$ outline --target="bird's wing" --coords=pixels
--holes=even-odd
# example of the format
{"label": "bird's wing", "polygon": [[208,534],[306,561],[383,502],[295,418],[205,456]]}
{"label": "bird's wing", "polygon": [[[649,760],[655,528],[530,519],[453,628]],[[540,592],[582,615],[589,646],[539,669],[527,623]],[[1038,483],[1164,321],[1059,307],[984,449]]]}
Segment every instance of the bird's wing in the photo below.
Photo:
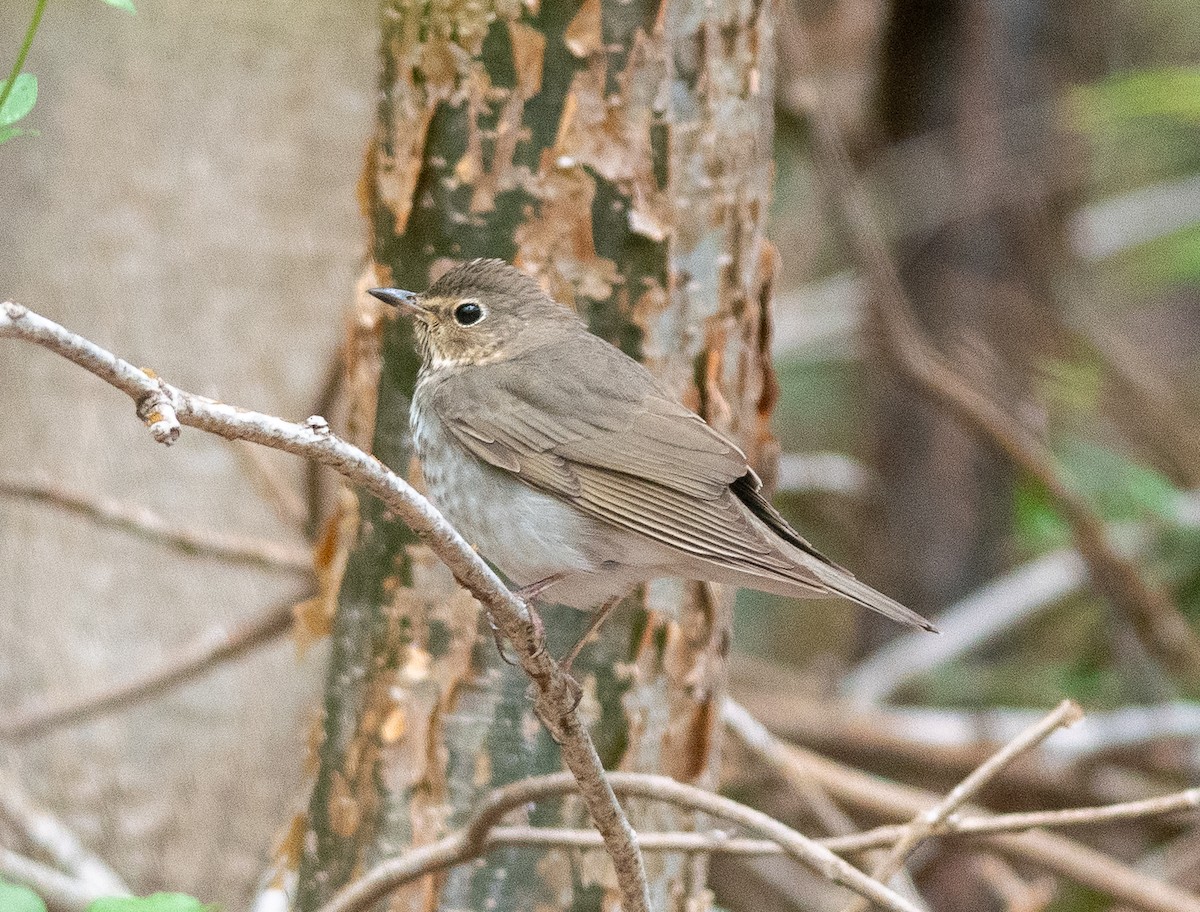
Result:
{"label": "bird's wing", "polygon": [[[757,493],[760,483],[740,449],[685,407],[671,400],[642,365],[626,357],[614,358],[609,346],[589,335],[524,358],[478,367],[442,382],[431,399],[434,410],[459,443],[486,462],[510,472],[532,486],[558,496],[599,520],[633,531],[697,557],[729,566],[785,575],[798,584],[825,589],[814,573],[789,559],[747,513],[731,484]],[[789,542],[804,542],[767,504],[766,508],[790,533]],[[801,547],[824,561],[806,542]]]}
{"label": "bird's wing", "polygon": [[736,446],[666,394],[643,366],[589,335],[514,360],[475,366],[472,371],[442,380],[432,398],[433,409],[456,439],[476,456],[540,490],[554,494],[595,519],[644,536],[703,562],[756,580],[774,591],[781,582],[793,594],[837,593],[901,622],[932,629],[926,620],[842,570],[800,536],[761,494],[762,483]]}
{"label": "bird's wing", "polygon": [[599,521],[639,534],[705,562],[763,582],[784,583],[793,594],[834,592],[904,623],[933,629],[925,619],[861,582],[829,560],[801,537],[761,494],[761,483],[740,449],[667,394],[640,364],[622,355],[616,358],[607,343],[589,335],[511,360],[482,366],[440,381],[431,403],[440,420],[463,446],[484,461],[509,472],[531,486],[558,496]]}

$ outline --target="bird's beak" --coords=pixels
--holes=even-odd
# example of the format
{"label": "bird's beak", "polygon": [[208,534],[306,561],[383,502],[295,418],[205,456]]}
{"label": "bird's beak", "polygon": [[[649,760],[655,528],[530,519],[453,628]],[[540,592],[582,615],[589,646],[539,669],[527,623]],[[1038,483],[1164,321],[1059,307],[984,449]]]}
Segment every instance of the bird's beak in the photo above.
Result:
{"label": "bird's beak", "polygon": [[421,317],[425,315],[425,309],[421,306],[418,294],[409,291],[391,288],[368,289],[368,293],[380,300],[396,308],[407,315]]}

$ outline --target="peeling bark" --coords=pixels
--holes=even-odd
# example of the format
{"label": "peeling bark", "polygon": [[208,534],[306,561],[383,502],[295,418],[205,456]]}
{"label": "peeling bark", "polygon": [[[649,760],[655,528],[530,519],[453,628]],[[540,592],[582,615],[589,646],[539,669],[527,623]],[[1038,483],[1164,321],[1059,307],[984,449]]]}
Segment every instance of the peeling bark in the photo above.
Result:
{"label": "peeling bark", "polygon": [[[362,185],[380,282],[421,290],[451,263],[477,256],[505,257],[533,274],[561,302],[584,314],[595,332],[647,363],[679,397],[736,439],[769,478],[776,452],[766,424],[777,392],[769,361],[769,309],[776,256],[763,235],[771,184],[771,6],[748,3],[588,2],[395,4],[383,8],[382,89],[378,128]],[[376,504],[364,497],[341,578],[317,774],[300,869],[299,909],[311,910],[368,864],[444,835],[490,787],[561,767],[556,746],[534,717],[521,672],[502,664],[474,602],[456,589],[447,572]],[[701,785],[714,784],[720,745],[716,707],[724,690],[733,593],[706,585],[661,581],[628,600],[574,665],[585,695],[581,706],[606,767],[663,773]],[[618,896],[604,854],[512,848],[393,895],[389,908],[540,910],[610,907]],[[417,365],[407,324],[399,321],[384,326],[374,436],[375,455],[399,470],[411,464],[406,416]],[[647,858],[655,909],[703,908],[708,903],[704,860],[665,855]],[[691,829],[697,821],[664,806],[634,802],[630,817],[638,829]],[[563,650],[583,632],[588,617],[568,609],[544,610],[551,648]],[[586,821],[577,801],[530,809],[532,824],[579,825]]]}

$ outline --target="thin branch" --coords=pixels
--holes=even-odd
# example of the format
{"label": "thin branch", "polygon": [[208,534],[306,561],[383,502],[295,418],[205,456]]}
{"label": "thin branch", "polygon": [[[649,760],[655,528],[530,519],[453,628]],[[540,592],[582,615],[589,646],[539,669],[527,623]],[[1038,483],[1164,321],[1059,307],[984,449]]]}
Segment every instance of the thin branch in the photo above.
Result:
{"label": "thin branch", "polygon": [[[1200,681],[1200,638],[1161,588],[1151,585],[1141,574],[1135,562],[1119,553],[1108,537],[1105,525],[1084,497],[1069,485],[1051,453],[1038,438],[985,394],[969,385],[929,340],[915,318],[908,296],[866,193],[851,166],[837,126],[822,103],[813,104],[814,163],[832,191],[844,236],[875,287],[871,305],[876,308],[887,351],[899,369],[916,385],[1043,486],[1069,523],[1078,549],[1087,562],[1093,582],[1112,604],[1128,617],[1148,650],[1181,679],[1193,683]],[[804,60],[811,64],[811,52],[802,33],[795,44]]]}
{"label": "thin branch", "polygon": [[129,890],[120,876],[101,859],[87,849],[73,832],[53,814],[33,801],[10,773],[0,770],[0,817],[6,821],[32,846],[52,859],[57,866],[77,880],[81,886],[96,891],[98,895],[127,895]]}
{"label": "thin branch", "polygon": [[[999,773],[1021,755],[1039,744],[1061,727],[1069,726],[1082,719],[1082,711],[1074,701],[1066,700],[1043,719],[1020,734],[973,771],[942,799],[913,818],[882,861],[873,868],[872,876],[884,883],[897,873],[915,848],[941,826],[967,801],[994,779]],[[846,912],[864,912],[866,905],[856,902],[847,907]]]}
{"label": "thin branch", "polygon": [[[554,774],[517,781],[492,792],[466,827],[438,841],[377,865],[330,900],[319,912],[358,912],[405,883],[445,868],[471,860],[487,851],[489,833],[507,812],[539,799],[574,794],[578,784],[566,774]],[[817,842],[806,837],[765,814],[734,801],[665,776],[619,772],[608,774],[613,790],[625,796],[669,802],[674,805],[708,814],[762,833],[779,846],[780,851],[828,879],[869,898],[885,909],[915,912],[914,905],[867,876]]]}
{"label": "thin branch", "polygon": [[161,696],[171,689],[205,674],[221,664],[238,658],[286,633],[292,626],[294,604],[304,600],[288,599],[247,620],[230,627],[215,626],[194,640],[167,655],[158,665],[126,681],[109,684],[91,693],[68,698],[57,703],[18,710],[0,723],[0,741],[17,742],[44,736],[62,727],[89,721],[106,714],[126,709],[143,701]]}
{"label": "thin branch", "polygon": [[[885,780],[779,741],[737,703],[726,699],[722,706],[722,718],[728,730],[758,760],[791,784],[806,778],[814,780],[845,805],[886,818],[913,818],[941,800],[938,794]],[[1200,912],[1200,896],[1155,879],[1107,855],[1058,835],[1037,830],[1018,834],[978,833],[979,842],[1012,859],[1027,862],[1076,882],[1145,912]],[[972,813],[986,817],[986,811],[972,807]]]}
{"label": "thin branch", "polygon": [[104,525],[108,525],[189,554],[212,557],[229,563],[245,565],[266,569],[311,574],[313,564],[311,555],[306,548],[289,546],[272,541],[192,529],[174,525],[147,508],[100,496],[90,495],[52,482],[40,480],[9,479],[0,479],[0,495],[22,498],[68,510]]}
{"label": "thin branch", "polygon": [[94,900],[114,894],[100,892],[67,875],[39,862],[0,846],[0,876],[10,882],[27,887],[39,895],[52,912],[84,912]]}
{"label": "thin branch", "polygon": [[[709,853],[748,856],[781,856],[786,854],[781,845],[773,840],[735,837],[721,831],[705,832],[639,832],[639,845],[643,852]],[[593,830],[521,826],[495,827],[486,837],[483,848],[484,853],[500,847],[526,847],[589,850],[603,849],[603,843],[599,833]],[[816,842],[824,844],[823,839]]]}
{"label": "thin branch", "polygon": [[874,480],[869,468],[852,457],[837,452],[809,452],[805,453],[785,453],[780,456],[775,489],[781,492],[806,493],[828,493],[851,497],[862,497]]}
{"label": "thin branch", "polygon": [[[950,837],[967,837],[1019,832],[1040,828],[1088,826],[1161,817],[1200,810],[1200,787],[1166,795],[1125,803],[1083,808],[1002,814],[994,816],[949,816],[931,829],[929,836]],[[741,838],[718,831],[706,833],[639,833],[639,843],[644,852],[705,852],[739,855],[782,855],[785,850],[772,840]],[[493,828],[486,840],[487,849],[502,846],[536,846],[552,848],[601,849],[603,845],[601,835],[591,830],[515,826]],[[895,845],[909,830],[909,824],[879,826],[863,832],[814,840],[819,844],[841,855],[850,855]]]}
{"label": "thin branch", "polygon": [[59,325],[19,305],[7,302],[0,306],[0,335],[37,343],[74,362],[133,398],[140,416],[156,440],[168,445],[176,440],[184,424],[230,439],[243,439],[321,462],[378,498],[432,548],[464,588],[485,605],[505,636],[513,643],[522,667],[535,685],[535,707],[560,746],[563,760],[576,778],[585,803],[598,829],[603,833],[617,876],[626,912],[649,912],[649,888],[636,836],[613,793],[593,743],[575,711],[576,695],[574,683],[545,649],[543,639],[525,604],[517,598],[426,499],[377,459],[333,435],[324,419],[314,416],[301,425],[273,416],[245,410],[179,390]]}

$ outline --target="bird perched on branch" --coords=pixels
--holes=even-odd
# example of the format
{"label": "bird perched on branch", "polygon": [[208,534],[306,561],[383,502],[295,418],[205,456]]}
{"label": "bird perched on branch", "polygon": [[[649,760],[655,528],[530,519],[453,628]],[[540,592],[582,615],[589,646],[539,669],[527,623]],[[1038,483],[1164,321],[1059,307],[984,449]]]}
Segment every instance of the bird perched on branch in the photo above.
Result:
{"label": "bird perched on branch", "polygon": [[370,293],[415,318],[415,337],[423,359],[411,407],[412,432],[430,497],[446,518],[517,586],[522,596],[598,612],[593,629],[618,600],[638,585],[660,576],[704,580],[801,598],[839,595],[904,623],[933,630],[924,618],[854,578],[802,539],[762,494],[761,482],[738,447],[670,396],[643,366],[591,332],[573,312],[552,300],[533,279],[503,261],[485,258],[450,269],[423,294],[385,287]]}

